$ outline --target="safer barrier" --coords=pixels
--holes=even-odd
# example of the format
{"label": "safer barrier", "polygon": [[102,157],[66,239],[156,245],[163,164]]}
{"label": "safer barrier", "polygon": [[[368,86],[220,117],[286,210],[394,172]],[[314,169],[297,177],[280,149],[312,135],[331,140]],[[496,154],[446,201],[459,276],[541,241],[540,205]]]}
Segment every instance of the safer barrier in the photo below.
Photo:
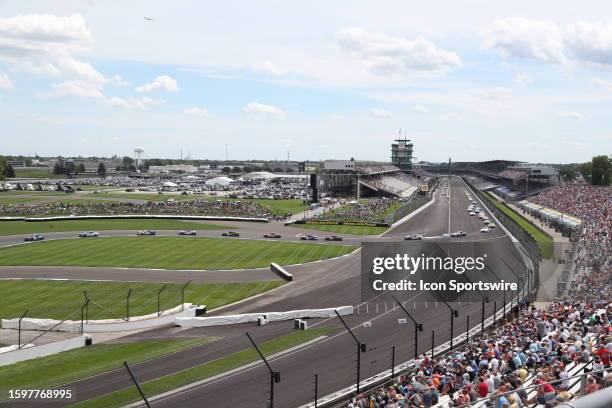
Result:
{"label": "safer barrier", "polygon": [[[188,317],[194,317],[198,314],[197,310],[204,308],[204,306],[194,305],[190,303],[186,303],[162,312],[161,315],[154,313],[148,315],[131,317],[129,321],[118,319],[92,320],[87,321],[73,320],[60,321],[51,319],[29,318],[22,319],[21,324],[21,330],[30,330],[45,331],[47,330],[78,333],[79,332],[90,333],[113,332],[147,329],[170,325],[174,325],[174,320],[177,316]],[[2,327],[6,329],[19,329],[19,319],[2,319]]]}
{"label": "safer barrier", "polygon": [[43,357],[78,348],[85,346],[90,337],[86,335],[81,335],[81,336],[36,346],[30,346],[15,350],[9,351],[4,353],[0,353],[0,366],[7,365],[36,358]]}
{"label": "safer barrier", "polygon": [[270,322],[297,319],[306,318],[317,318],[336,317],[336,310],[341,315],[350,315],[354,313],[354,306],[343,306],[336,308],[295,310],[283,312],[269,312],[229,315],[221,316],[199,317],[175,317],[175,325],[183,327],[204,327],[258,322],[260,318],[264,318],[266,322]]}
{"label": "safer barrier", "polygon": [[271,267],[272,272],[273,272],[283,279],[287,281],[292,281],[294,276],[279,265],[275,263],[271,263],[270,267]]}

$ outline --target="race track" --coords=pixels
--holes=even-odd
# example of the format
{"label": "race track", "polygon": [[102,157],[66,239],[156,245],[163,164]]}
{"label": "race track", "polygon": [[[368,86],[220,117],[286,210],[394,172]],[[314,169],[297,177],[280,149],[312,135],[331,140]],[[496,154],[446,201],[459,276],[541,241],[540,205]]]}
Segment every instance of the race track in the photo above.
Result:
{"label": "race track", "polygon": [[[361,374],[362,380],[391,367],[391,347],[396,346],[395,364],[412,358],[414,351],[413,324],[399,325],[398,318],[405,318],[403,311],[375,298],[363,304],[360,298],[360,252],[356,251],[348,256],[286,268],[294,275],[294,282],[272,291],[223,309],[224,314],[261,311],[275,311],[355,305],[360,312],[346,318],[360,340],[368,345],[368,351],[362,355]],[[282,381],[275,385],[275,404],[279,407],[297,407],[313,400],[314,375],[319,374],[319,397],[355,383],[355,343],[335,318],[308,322],[312,326],[326,326],[338,329],[337,333],[319,342],[272,360],[271,365],[282,374]],[[219,336],[223,339],[193,349],[134,365],[133,369],[140,380],[145,381],[194,366],[251,346],[244,334],[247,330],[260,342],[291,332],[294,322],[281,322],[259,327],[249,324],[231,327],[202,328],[192,329],[166,328],[135,334],[135,338],[156,338],[178,336]],[[259,363],[254,367],[154,401],[153,407],[264,407],[268,398],[269,375],[266,367]],[[516,274],[525,274],[523,260],[508,237],[498,228],[487,234],[479,233],[482,223],[477,217],[468,216],[466,209],[469,204],[464,193],[466,187],[460,179],[453,179],[451,190],[451,231],[462,230],[468,233],[467,239],[486,240],[490,243],[489,255],[503,259],[509,268],[494,272],[502,279],[515,282]],[[378,238],[367,238],[383,241],[393,241],[413,232],[429,237],[438,237],[448,231],[448,199],[436,191],[434,203],[416,215]],[[450,312],[444,305],[431,303],[426,307],[420,302],[406,305],[415,318],[424,325],[424,331],[419,334],[419,354],[430,349],[434,330],[436,346],[449,340],[450,333]],[[106,268],[0,268],[0,277],[39,277],[52,276],[76,279],[115,279],[125,272]],[[122,369],[69,384],[75,391],[79,401],[132,386],[130,379]],[[455,320],[455,336],[466,329],[466,317],[470,315],[470,327],[480,326],[481,302],[452,304],[460,313]],[[309,231],[277,225],[248,224],[239,229],[244,238],[260,236],[263,230],[280,232],[289,240],[300,239],[295,235]],[[132,269],[129,275],[144,281],[165,281],[177,276],[178,271],[150,271]],[[184,272],[182,279],[201,274],[203,279],[242,279],[247,275],[244,271]],[[492,315],[495,301],[499,310],[503,304],[499,295],[486,305],[486,316]],[[268,279],[274,276],[266,270],[251,270],[253,279]],[[346,236],[345,244],[354,244],[364,238]],[[0,245],[9,245],[17,237],[2,237]],[[221,231],[206,231],[206,234],[219,235]],[[364,327],[362,322],[372,322],[372,326]],[[62,406],[46,403],[45,407]]]}

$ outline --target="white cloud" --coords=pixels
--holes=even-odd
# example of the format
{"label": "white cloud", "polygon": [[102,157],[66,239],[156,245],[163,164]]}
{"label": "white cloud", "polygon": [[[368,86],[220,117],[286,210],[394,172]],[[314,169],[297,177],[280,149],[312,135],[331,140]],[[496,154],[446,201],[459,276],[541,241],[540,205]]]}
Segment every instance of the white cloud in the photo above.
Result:
{"label": "white cloud", "polygon": [[486,49],[495,50],[508,57],[528,58],[558,63],[564,63],[568,60],[564,52],[563,36],[561,31],[554,23],[547,21],[535,21],[522,18],[508,18],[495,21],[484,28],[482,46]]}
{"label": "white cloud", "polygon": [[168,92],[177,92],[178,88],[177,81],[171,77],[166,75],[162,75],[155,78],[153,82],[136,88],[137,91],[142,93],[145,92],[149,92],[157,90],[160,90]]}
{"label": "white cloud", "polygon": [[601,78],[594,76],[592,79],[593,83],[600,86],[605,88],[610,91],[612,91],[612,81],[605,80]]}
{"label": "white cloud", "polygon": [[335,113],[330,115],[330,118],[334,120],[340,120],[344,119],[344,116],[340,114]]}
{"label": "white cloud", "polygon": [[341,49],[349,53],[373,73],[380,75],[410,71],[445,71],[462,64],[458,54],[441,49],[425,38],[420,36],[413,40],[399,37],[392,37],[383,33],[371,33],[363,29],[350,27],[341,29],[336,32],[336,38]]}
{"label": "white cloud", "polygon": [[243,108],[243,111],[249,114],[255,118],[263,118],[267,117],[282,118],[286,116],[285,112],[281,109],[277,107],[270,105],[263,104],[256,102],[251,102]]}
{"label": "white cloud", "polygon": [[257,72],[265,75],[274,76],[281,76],[284,72],[277,66],[271,62],[267,61],[262,64],[254,67],[253,66],[253,70]]}
{"label": "white cloud", "polygon": [[53,63],[47,62],[42,62],[38,64],[35,64],[30,61],[23,61],[19,62],[15,62],[11,67],[11,70],[15,72],[19,72],[36,75],[41,75],[51,77],[57,77],[61,76],[61,72]]}
{"label": "white cloud", "polygon": [[195,107],[190,107],[192,108],[185,109],[184,112],[185,114],[202,118],[208,118],[211,116],[210,115],[207,109],[203,108]]}
{"label": "white cloud", "polygon": [[523,73],[519,73],[514,76],[513,81],[516,84],[524,86],[528,85],[532,83],[533,83],[533,78],[531,75]]}
{"label": "white cloud", "polygon": [[411,109],[412,111],[418,113],[429,113],[430,111],[430,109],[422,105],[415,105],[411,107]]}
{"label": "white cloud", "polygon": [[370,108],[369,114],[374,117],[384,119],[390,118],[392,117],[392,113],[386,110],[376,108],[372,108],[371,110]]}
{"label": "white cloud", "polygon": [[580,120],[584,118],[584,117],[580,112],[574,111],[559,111],[561,112],[557,112],[557,115],[561,117],[571,118]]}
{"label": "white cloud", "polygon": [[42,14],[27,14],[4,18],[0,18],[0,55],[7,57],[17,57],[32,56],[39,57],[43,54],[60,55],[66,55],[72,52],[86,50],[93,42],[93,38],[82,16],[77,14],[70,16],[58,16]]}
{"label": "white cloud", "polygon": [[72,80],[53,85],[53,90],[48,96],[65,97],[73,97],[85,99],[99,99],[104,97],[102,90],[102,85],[82,80]]}
{"label": "white cloud", "polygon": [[456,112],[449,112],[451,113],[444,114],[439,116],[439,119],[443,121],[462,120],[462,115]]}
{"label": "white cloud", "polygon": [[493,87],[495,88],[490,88],[475,90],[472,94],[476,97],[483,99],[497,101],[507,99],[512,96],[512,91],[506,88],[500,87]]}
{"label": "white cloud", "polygon": [[13,83],[9,77],[5,74],[0,72],[0,89],[5,90],[10,90],[14,87]]}
{"label": "white cloud", "polygon": [[142,100],[135,98],[128,98],[112,97],[107,99],[107,103],[113,107],[131,110],[137,109],[138,110],[146,110],[146,105]]}
{"label": "white cloud", "polygon": [[565,34],[566,44],[570,54],[578,61],[599,65],[612,65],[612,23],[605,24],[599,23],[579,22],[568,27]]}
{"label": "white cloud", "polygon": [[83,79],[89,81],[97,83],[104,83],[106,79],[105,79],[104,75],[99,72],[95,69],[90,64],[85,62],[79,61],[71,57],[63,57],[59,58],[57,62],[61,70],[66,74],[71,76],[75,76]]}

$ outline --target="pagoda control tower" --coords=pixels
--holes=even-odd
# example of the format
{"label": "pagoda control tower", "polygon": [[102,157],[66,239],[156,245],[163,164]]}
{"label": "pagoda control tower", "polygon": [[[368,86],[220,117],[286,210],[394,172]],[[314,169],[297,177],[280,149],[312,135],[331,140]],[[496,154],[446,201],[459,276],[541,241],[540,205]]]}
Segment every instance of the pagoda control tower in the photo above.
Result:
{"label": "pagoda control tower", "polygon": [[398,138],[391,146],[391,162],[396,166],[402,170],[407,172],[412,170],[413,145],[409,139],[403,138]]}

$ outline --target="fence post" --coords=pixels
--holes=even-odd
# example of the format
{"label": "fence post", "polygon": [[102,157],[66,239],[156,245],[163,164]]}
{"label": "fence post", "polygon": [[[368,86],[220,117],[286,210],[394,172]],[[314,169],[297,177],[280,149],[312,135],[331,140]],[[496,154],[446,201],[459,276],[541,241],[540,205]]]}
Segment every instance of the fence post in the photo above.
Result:
{"label": "fence post", "polygon": [[391,375],[392,380],[395,376],[395,346],[392,346],[392,360]]}
{"label": "fence post", "polygon": [[22,319],[28,314],[29,310],[30,309],[26,309],[19,319],[18,324],[18,349],[21,349],[21,327]]}
{"label": "fence post", "polygon": [[129,322],[130,316],[130,299],[132,292],[132,288],[129,288],[128,293],[126,299],[126,321]]}
{"label": "fence post", "polygon": [[81,309],[81,334],[85,333],[84,332],[84,327],[86,316],[85,317],[86,310],[91,299],[87,297],[86,297],[85,301]]}
{"label": "fence post", "polygon": [[493,324],[491,330],[494,330],[496,325],[496,315],[497,309],[496,307],[497,303],[498,302],[494,301],[494,307],[493,320]]}
{"label": "fence post", "polygon": [[167,284],[164,284],[157,293],[157,311],[158,317],[161,316],[160,305],[160,296],[162,292],[167,286]]}
{"label": "fence post", "polygon": [[187,287],[191,282],[191,280],[190,280],[182,287],[181,294],[181,310],[184,310],[185,298],[185,291]]}
{"label": "fence post", "polygon": [[85,322],[88,322],[88,306],[89,302],[91,299],[88,295],[86,291],[83,291],[83,292],[85,299],[85,306],[84,304],[85,310]]}
{"label": "fence post", "polygon": [[434,354],[435,340],[435,330],[432,330],[432,338],[431,351],[432,359],[434,358]]}
{"label": "fence post", "polygon": [[470,342],[469,341],[470,322],[470,316],[471,315],[467,314],[466,321],[466,343]]}
{"label": "fence post", "polygon": [[314,398],[314,408],[317,408],[318,406],[318,374],[315,374],[314,377],[315,377]]}

